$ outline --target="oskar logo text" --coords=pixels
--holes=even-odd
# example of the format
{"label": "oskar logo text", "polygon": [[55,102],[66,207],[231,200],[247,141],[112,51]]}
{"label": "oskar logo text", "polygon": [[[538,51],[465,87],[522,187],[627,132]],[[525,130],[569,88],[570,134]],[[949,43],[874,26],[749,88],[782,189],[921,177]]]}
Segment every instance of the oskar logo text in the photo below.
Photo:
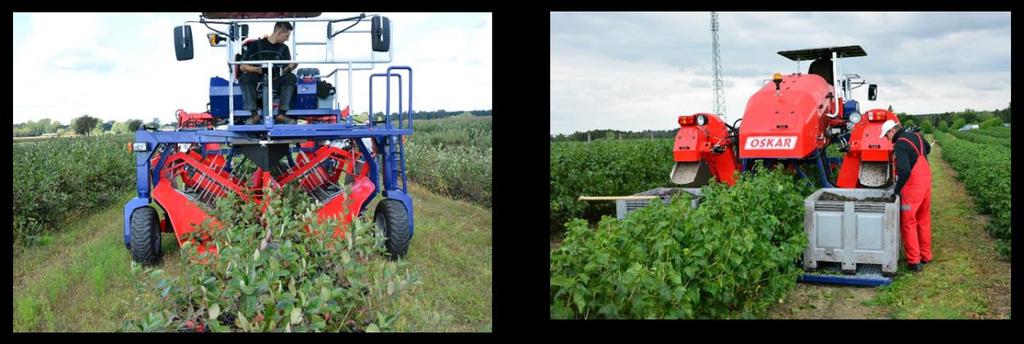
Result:
{"label": "oskar logo text", "polygon": [[755,137],[748,137],[745,145],[745,149],[750,150],[776,150],[792,149],[795,147],[797,139],[795,136],[759,136]]}

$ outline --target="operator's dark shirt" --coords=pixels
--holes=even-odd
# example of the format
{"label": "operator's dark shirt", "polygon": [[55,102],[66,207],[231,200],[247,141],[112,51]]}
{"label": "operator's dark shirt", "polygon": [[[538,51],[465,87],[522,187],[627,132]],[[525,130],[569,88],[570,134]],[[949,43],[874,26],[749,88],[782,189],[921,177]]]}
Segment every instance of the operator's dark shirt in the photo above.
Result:
{"label": "operator's dark shirt", "polygon": [[[289,47],[283,43],[274,44],[269,41],[267,37],[264,37],[247,45],[242,57],[246,61],[271,60],[289,60],[291,59]],[[282,66],[275,66],[275,77],[280,75],[279,71]]]}
{"label": "operator's dark shirt", "polygon": [[[894,148],[894,152],[896,163],[897,182],[895,188],[896,194],[899,194],[910,176],[912,169],[917,162],[918,155],[914,148],[915,146],[921,151],[920,145],[924,145],[923,152],[927,161],[927,156],[930,152],[930,145],[921,134],[919,142],[918,138],[920,133],[907,131],[906,128],[900,128],[893,137]],[[905,141],[899,139],[906,138],[913,143],[913,147]]]}

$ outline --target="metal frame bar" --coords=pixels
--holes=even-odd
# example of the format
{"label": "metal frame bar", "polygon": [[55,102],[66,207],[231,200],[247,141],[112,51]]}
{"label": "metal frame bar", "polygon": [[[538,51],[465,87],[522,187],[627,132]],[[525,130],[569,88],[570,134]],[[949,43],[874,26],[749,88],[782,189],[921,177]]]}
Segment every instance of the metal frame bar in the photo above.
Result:
{"label": "metal frame bar", "polygon": [[[413,109],[412,104],[412,68],[405,66],[389,66],[385,73],[388,89],[385,95],[388,113],[384,116],[388,125],[376,127],[370,123],[365,125],[353,124],[351,114],[345,124],[273,125],[272,121],[262,126],[234,125],[234,88],[238,81],[235,71],[236,66],[242,64],[264,65],[272,70],[274,64],[345,64],[344,68],[336,68],[326,77],[334,76],[336,86],[339,71],[347,72],[350,114],[356,112],[352,109],[353,71],[371,70],[379,63],[392,63],[394,51],[389,49],[385,60],[371,50],[369,57],[335,61],[333,51],[333,38],[330,31],[333,23],[359,18],[354,17],[349,19],[314,19],[292,18],[250,19],[219,21],[202,20],[184,22],[190,23],[231,25],[234,29],[239,23],[288,21],[293,23],[302,22],[328,22],[327,38],[322,44],[328,47],[323,61],[304,61],[297,58],[299,52],[293,51],[293,60],[233,61],[233,57],[242,40],[230,36],[227,43],[226,56],[229,68],[228,96],[230,125],[228,130],[203,129],[165,132],[140,130],[136,131],[134,142],[147,144],[147,150],[134,152],[136,160],[136,189],[138,196],[126,203],[124,209],[124,236],[126,247],[130,244],[130,215],[137,209],[152,203],[152,189],[159,181],[164,159],[181,143],[199,144],[203,148],[207,143],[230,144],[222,169],[230,170],[235,152],[233,145],[299,142],[309,140],[330,140],[353,139],[360,153],[375,191],[359,206],[362,213],[379,191],[384,197],[402,202],[408,214],[410,235],[414,231],[413,204],[409,195],[405,169],[404,144],[400,137],[412,134]],[[399,77],[399,122],[394,128],[390,122],[390,76]],[[409,73],[408,82],[408,105],[404,104],[401,76],[396,70],[405,70]],[[273,81],[268,74],[266,114],[272,112],[273,96]],[[370,138],[379,148],[376,157],[364,143],[363,138]],[[291,41],[293,49],[299,45],[322,45],[321,42],[298,42],[293,35]],[[152,157],[159,150],[163,150],[163,156],[158,166],[152,166]],[[369,33],[369,30],[349,30],[338,33]],[[402,175],[402,186],[395,178],[396,171]],[[380,171],[378,160],[383,164],[384,172]],[[225,149],[221,149],[215,154],[223,154]]]}
{"label": "metal frame bar", "polygon": [[839,61],[839,57],[838,52],[834,51],[832,53],[832,66],[833,88],[833,102],[835,105],[835,109],[832,116],[828,116],[833,118],[837,116],[841,110],[839,102],[839,97],[838,92],[835,92],[835,86],[839,85],[839,81],[837,72]]}
{"label": "metal frame bar", "polygon": [[[359,16],[341,19],[319,18],[287,18],[287,21],[293,23],[293,33],[290,37],[293,58],[299,55],[295,32],[297,28],[296,22],[328,22],[325,42],[302,42],[302,45],[326,45],[324,61],[305,61],[294,59],[286,61],[276,60],[246,61],[232,61],[236,46],[241,41],[228,36],[227,48],[227,59],[229,67],[229,109],[229,126],[234,126],[234,86],[237,82],[233,66],[244,64],[263,64],[271,71],[274,64],[348,64],[348,106],[350,113],[354,112],[352,105],[352,71],[359,70],[372,70],[378,62],[384,64],[393,62],[393,50],[389,50],[386,59],[375,59],[371,50],[369,59],[335,60],[333,55],[334,37],[343,34],[371,33],[373,30],[348,30],[332,34],[332,24],[337,22],[354,21],[361,22],[363,18],[373,17],[365,14]],[[233,28],[241,23],[277,22],[283,20],[274,18],[252,19],[244,19],[221,21],[206,20],[204,16],[200,21],[187,21],[183,24],[194,23],[203,24],[209,28],[208,24],[217,24],[228,25]],[[266,91],[267,105],[261,115],[261,123],[268,128],[273,125],[273,121],[266,120],[272,111],[272,78],[268,74],[268,87]],[[371,65],[367,68],[353,68],[352,63],[364,63]],[[338,85],[336,73],[334,85]],[[340,106],[335,98],[335,105]],[[352,123],[351,116],[347,122]]]}

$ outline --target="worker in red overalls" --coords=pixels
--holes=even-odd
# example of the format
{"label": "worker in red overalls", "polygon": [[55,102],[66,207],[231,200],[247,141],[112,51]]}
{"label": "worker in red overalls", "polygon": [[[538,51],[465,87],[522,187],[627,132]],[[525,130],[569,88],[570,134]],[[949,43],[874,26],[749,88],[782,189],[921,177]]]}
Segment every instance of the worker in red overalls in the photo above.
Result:
{"label": "worker in red overalls", "polygon": [[890,139],[893,143],[897,178],[895,188],[895,193],[900,195],[900,211],[902,240],[908,263],[912,271],[917,272],[922,271],[922,264],[926,264],[932,260],[931,239],[931,221],[930,210],[932,181],[930,168],[926,157],[930,150],[930,145],[919,132],[907,130],[891,119],[882,124],[881,136]]}

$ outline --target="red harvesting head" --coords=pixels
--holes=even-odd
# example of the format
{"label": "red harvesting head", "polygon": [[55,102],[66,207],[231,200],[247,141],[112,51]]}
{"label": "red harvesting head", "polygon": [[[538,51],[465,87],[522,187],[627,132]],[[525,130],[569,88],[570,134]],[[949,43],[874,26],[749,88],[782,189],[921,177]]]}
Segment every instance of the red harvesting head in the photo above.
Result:
{"label": "red harvesting head", "polygon": [[676,184],[684,186],[704,186],[713,174],[718,181],[733,185],[733,174],[736,170],[734,150],[728,148],[733,145],[726,124],[716,115],[704,113],[699,114],[679,116],[678,121],[680,128],[676,136],[673,148],[673,155],[676,163],[670,175],[670,179]]}

